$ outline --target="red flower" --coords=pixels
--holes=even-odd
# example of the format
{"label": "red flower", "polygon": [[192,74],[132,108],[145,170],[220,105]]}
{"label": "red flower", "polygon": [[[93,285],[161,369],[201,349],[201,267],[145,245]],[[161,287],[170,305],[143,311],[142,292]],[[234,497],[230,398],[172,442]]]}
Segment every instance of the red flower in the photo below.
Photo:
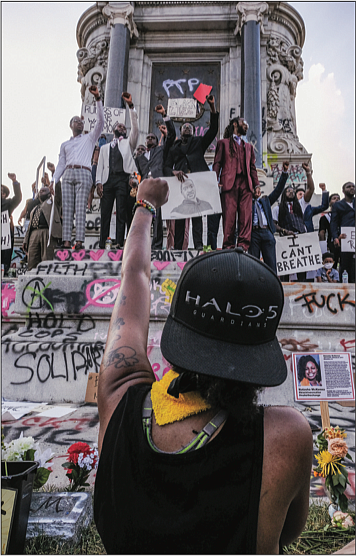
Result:
{"label": "red flower", "polygon": [[86,443],[81,442],[77,442],[72,445],[69,448],[67,452],[68,452],[68,456],[67,461],[74,463],[72,464],[77,464],[78,460],[78,457],[80,453],[88,454],[90,451],[90,446]]}

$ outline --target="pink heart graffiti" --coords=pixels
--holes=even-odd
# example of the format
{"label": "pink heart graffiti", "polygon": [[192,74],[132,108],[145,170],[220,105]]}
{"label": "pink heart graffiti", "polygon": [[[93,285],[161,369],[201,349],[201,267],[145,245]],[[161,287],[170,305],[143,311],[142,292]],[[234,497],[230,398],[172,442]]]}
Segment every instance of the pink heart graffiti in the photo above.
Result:
{"label": "pink heart graffiti", "polygon": [[99,250],[97,251],[90,251],[90,256],[92,260],[97,261],[101,258],[105,250]]}
{"label": "pink heart graffiti", "polygon": [[164,262],[154,261],[153,264],[157,269],[157,270],[161,271],[165,269],[169,264],[170,266],[170,262]]}
{"label": "pink heart graffiti", "polygon": [[117,253],[111,252],[108,253],[109,258],[113,261],[120,261],[121,259],[123,250],[117,250]]}
{"label": "pink heart graffiti", "polygon": [[180,268],[182,271],[183,269],[186,264],[186,262],[177,262],[177,264]]}
{"label": "pink heart graffiti", "polygon": [[83,249],[78,252],[73,251],[72,256],[76,261],[80,261],[85,257],[85,253],[86,253],[84,249]]}
{"label": "pink heart graffiti", "polygon": [[57,253],[56,254],[61,261],[65,261],[68,258],[69,254],[68,250],[64,250],[64,251],[59,250],[55,252]]}

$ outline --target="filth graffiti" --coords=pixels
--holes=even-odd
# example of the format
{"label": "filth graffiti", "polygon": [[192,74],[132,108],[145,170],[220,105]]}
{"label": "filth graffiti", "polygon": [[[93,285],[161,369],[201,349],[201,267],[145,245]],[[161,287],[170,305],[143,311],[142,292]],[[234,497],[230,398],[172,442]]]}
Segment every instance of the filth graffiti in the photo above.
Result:
{"label": "filth graffiti", "polygon": [[166,262],[186,262],[193,258],[197,257],[200,253],[200,250],[187,250],[183,251],[165,250],[153,250],[151,253],[151,261]]}

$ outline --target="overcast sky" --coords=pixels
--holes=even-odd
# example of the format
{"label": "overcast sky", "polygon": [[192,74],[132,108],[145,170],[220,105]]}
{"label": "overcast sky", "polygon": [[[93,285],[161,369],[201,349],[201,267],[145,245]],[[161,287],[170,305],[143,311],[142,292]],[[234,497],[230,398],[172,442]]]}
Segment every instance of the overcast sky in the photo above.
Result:
{"label": "overcast sky", "polygon": [[[76,25],[81,15],[94,2],[2,2],[2,184],[12,185],[6,173],[15,172],[22,186],[24,199],[30,197],[31,183],[35,180],[37,167],[43,156],[57,165],[60,144],[70,137],[69,119],[81,110],[80,86],[77,80],[77,58]],[[330,192],[340,191],[343,183],[354,178],[355,131],[354,126],[354,57],[355,45],[354,28],[355,6],[353,2],[291,2],[303,18],[306,26],[306,40],[303,48],[304,80],[298,84],[296,102],[298,138],[313,157],[314,182],[326,182]],[[23,204],[15,212],[16,221],[22,208]]]}

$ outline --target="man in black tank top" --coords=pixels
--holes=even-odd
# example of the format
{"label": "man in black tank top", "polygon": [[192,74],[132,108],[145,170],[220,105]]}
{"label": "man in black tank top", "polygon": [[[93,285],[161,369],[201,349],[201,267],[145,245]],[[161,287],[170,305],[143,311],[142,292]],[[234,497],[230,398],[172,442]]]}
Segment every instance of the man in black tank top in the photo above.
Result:
{"label": "man in black tank top", "polygon": [[99,378],[98,394],[100,459],[95,486],[94,511],[96,524],[108,554],[278,554],[283,546],[291,543],[302,531],[307,517],[309,502],[309,485],[312,461],[312,435],[308,423],[300,413],[289,407],[260,408],[255,405],[257,390],[264,386],[275,387],[285,381],[287,369],[276,335],[284,301],[283,286],[271,269],[239,248],[204,254],[186,264],[179,279],[161,339],[162,354],[173,368],[156,382],[147,354],[147,344],[150,310],[150,228],[153,214],[168,200],[168,184],[162,179],[147,179],[139,185],[135,215],[124,250],[120,289],[113,312]]}

